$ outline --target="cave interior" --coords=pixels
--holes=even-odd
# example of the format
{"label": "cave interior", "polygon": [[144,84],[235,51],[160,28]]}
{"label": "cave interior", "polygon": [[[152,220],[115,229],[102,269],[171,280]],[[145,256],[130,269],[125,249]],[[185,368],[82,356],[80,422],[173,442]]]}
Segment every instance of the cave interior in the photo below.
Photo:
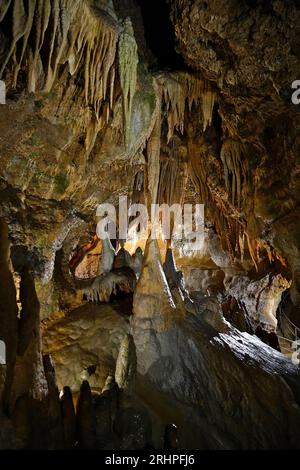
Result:
{"label": "cave interior", "polygon": [[[0,0],[0,449],[192,450],[300,449],[300,378],[298,353],[300,334],[300,108],[291,97],[300,71],[300,7],[297,0],[20,0]],[[171,207],[168,233],[159,212],[157,227],[150,216],[153,207]],[[174,207],[182,214],[190,206],[194,220],[186,231],[186,218],[177,219]],[[196,206],[203,209],[201,221],[195,219]],[[146,225],[136,215],[147,209]],[[129,228],[125,234],[121,229],[124,213]],[[176,229],[184,224],[183,237],[176,237]],[[125,196],[128,212],[120,205]],[[104,227],[105,237],[100,236],[99,226]],[[98,208],[107,207],[101,216]]]}

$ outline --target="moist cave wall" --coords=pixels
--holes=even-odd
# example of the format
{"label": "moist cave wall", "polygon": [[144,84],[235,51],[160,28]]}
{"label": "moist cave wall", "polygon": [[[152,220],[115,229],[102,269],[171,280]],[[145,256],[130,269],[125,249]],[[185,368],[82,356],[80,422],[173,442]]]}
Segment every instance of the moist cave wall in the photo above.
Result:
{"label": "moist cave wall", "polygon": [[[294,104],[292,84],[299,79],[300,11],[296,0],[251,1],[219,0],[209,1],[80,0],[52,1],[3,0],[0,4],[0,79],[7,89],[0,110],[0,449],[185,450],[300,449],[300,386],[298,342],[300,335],[299,256],[299,165],[300,105]],[[181,238],[176,237],[179,221],[171,210],[169,234],[160,213],[157,226],[134,218],[145,208],[149,213],[154,204],[169,207],[204,206],[203,224],[192,225]],[[126,213],[130,229],[124,236],[121,217]],[[128,208],[139,207],[139,212],[128,212],[122,206],[125,195]],[[195,227],[202,244],[193,245]],[[100,237],[99,225],[105,228],[106,237]],[[96,209],[105,203],[106,210],[100,214]],[[115,208],[115,218],[106,208]]]}

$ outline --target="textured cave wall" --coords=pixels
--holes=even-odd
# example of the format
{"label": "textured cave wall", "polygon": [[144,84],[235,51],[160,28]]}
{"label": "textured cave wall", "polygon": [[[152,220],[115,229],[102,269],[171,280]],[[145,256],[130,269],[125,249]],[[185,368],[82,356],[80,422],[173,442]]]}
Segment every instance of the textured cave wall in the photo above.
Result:
{"label": "textured cave wall", "polygon": [[[123,127],[123,96],[118,69],[117,44],[122,28],[122,23],[118,21],[111,2],[67,2],[64,8],[59,2],[30,2],[30,13],[23,2],[7,2],[1,11],[1,78],[5,80],[8,94],[6,104],[0,117],[1,135],[1,214],[8,221],[10,236],[13,244],[12,253],[14,269],[19,272],[28,261],[35,271],[42,303],[42,317],[47,316],[51,307],[47,308],[48,292],[51,285],[56,256],[69,233],[73,233],[87,221],[96,226],[94,216],[97,204],[105,201],[117,204],[119,194],[130,194],[135,175],[145,163],[142,150],[151,131],[155,97],[151,76],[145,74],[144,65],[139,66],[136,90],[130,90],[130,114],[126,122],[129,143],[125,146]],[[127,87],[133,78],[127,75],[125,62],[123,87]],[[52,303],[57,304],[57,289],[52,288]],[[121,8],[124,19],[127,10]]]}
{"label": "textured cave wall", "polygon": [[[132,334],[135,342],[138,361],[137,385],[140,395],[151,403],[154,410],[159,410],[179,427],[182,448],[224,449],[258,449],[299,448],[299,369],[281,354],[262,344],[258,338],[247,333],[241,333],[230,325],[223,317],[217,297],[208,297],[192,304],[186,295],[184,300],[176,295],[178,289],[183,293],[179,274],[169,261],[162,266],[160,255],[155,241],[149,241],[146,249],[142,273],[134,295],[133,314],[131,321]],[[151,277],[152,283],[146,282]]]}
{"label": "textured cave wall", "polygon": [[[219,130],[219,141],[211,137],[209,130],[201,138],[201,145],[207,148],[202,170],[211,195],[225,185],[226,193],[221,196],[232,224],[237,220],[251,238],[265,242],[274,247],[287,262],[293,274],[292,299],[298,306],[299,215],[299,108],[291,102],[291,83],[299,77],[299,6],[297,1],[285,2],[278,0],[268,2],[228,1],[192,2],[188,0],[178,0],[171,5],[178,50],[193,69],[198,70],[216,86],[219,119],[212,126]],[[233,182],[235,178],[237,187],[240,181],[243,200],[239,203],[233,199]],[[244,147],[238,151],[238,159],[227,154],[234,151],[230,141]],[[220,174],[224,165],[224,176],[217,180],[213,173]],[[231,183],[226,189],[226,171]],[[216,142],[219,148],[213,148]]]}

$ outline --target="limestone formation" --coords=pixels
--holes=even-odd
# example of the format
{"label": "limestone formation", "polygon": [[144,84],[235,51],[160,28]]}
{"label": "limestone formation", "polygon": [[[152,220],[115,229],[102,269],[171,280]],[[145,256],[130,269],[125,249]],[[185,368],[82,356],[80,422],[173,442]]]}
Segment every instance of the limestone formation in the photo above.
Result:
{"label": "limestone formation", "polygon": [[70,387],[66,386],[63,388],[63,392],[60,399],[61,413],[62,422],[63,430],[63,440],[65,449],[73,449],[75,446],[77,438],[76,429],[76,418],[73,400],[72,392]]}
{"label": "limestone formation", "polygon": [[136,353],[134,341],[131,335],[127,334],[124,338],[121,344],[119,353],[116,364],[115,378],[119,388],[129,394],[131,393],[134,387],[136,371],[137,363]]}
{"label": "limestone formation", "polygon": [[224,282],[227,290],[232,295],[240,300],[247,312],[250,320],[253,325],[262,324],[267,331],[276,331],[277,323],[276,313],[281,299],[282,294],[291,284],[279,274],[276,276],[269,275],[258,280],[250,280],[244,276],[225,278]]}
{"label": "limestone formation", "polygon": [[131,262],[131,266],[130,266],[134,271],[136,275],[137,279],[140,276],[142,267],[143,259],[144,256],[143,251],[140,247],[138,247],[132,257]]}
{"label": "limestone formation", "polygon": [[119,37],[118,52],[118,60],[120,80],[123,96],[124,127],[124,133],[126,145],[130,144],[131,132],[130,134],[133,101],[136,90],[137,82],[137,69],[138,61],[137,46],[132,25],[130,18],[126,18],[124,22],[123,29]]}
{"label": "limestone formation", "polygon": [[176,307],[162,267],[159,249],[156,241],[149,238],[145,250],[143,266],[141,275],[138,281],[134,296],[133,310],[135,319],[140,319],[147,320],[159,329],[164,329],[172,322],[172,318],[176,313]]}
{"label": "limestone formation", "polygon": [[59,393],[56,380],[55,369],[51,356],[45,355],[43,358],[43,364],[48,387],[47,408],[47,419],[49,428],[48,435],[48,445],[50,449],[61,449],[66,448],[63,432],[63,421],[61,413],[60,403],[59,398]]}
{"label": "limestone formation", "polygon": [[117,295],[119,291],[127,293],[133,293],[136,283],[136,278],[134,272],[129,268],[122,268],[120,269],[116,269],[101,276],[95,278],[93,282],[90,287],[85,289],[85,293],[88,300],[94,302],[109,302],[112,294]]}
{"label": "limestone formation", "polygon": [[112,246],[111,242],[109,238],[105,238],[102,242],[102,250],[100,263],[99,268],[99,275],[101,275],[110,272],[114,264],[115,252]]}
{"label": "limestone formation", "polygon": [[76,418],[77,430],[78,444],[80,449],[95,449],[96,433],[96,424],[91,392],[89,384],[87,381],[83,381],[81,386],[76,408]]}
{"label": "limestone formation", "polygon": [[40,321],[40,307],[35,288],[33,276],[25,266],[21,275],[20,292],[20,299],[22,307],[20,315],[19,328],[19,338],[12,393],[11,401],[10,405],[12,409],[16,400],[24,395],[29,394],[33,399],[42,400],[49,392],[42,359],[41,348]]}
{"label": "limestone formation", "polygon": [[0,219],[0,274],[1,278],[0,289],[0,304],[1,326],[1,339],[5,345],[6,359],[6,365],[5,369],[1,365],[1,376],[0,393],[4,403],[1,401],[2,406],[8,407],[7,406],[11,391],[14,374],[14,369],[16,360],[18,336],[17,329],[17,319],[18,311],[16,301],[16,291],[10,265],[10,246],[8,238],[8,227],[4,220]]}
{"label": "limestone formation", "polygon": [[129,252],[123,248],[120,248],[115,258],[114,263],[113,265],[114,269],[118,269],[128,267],[132,268],[133,262],[131,258],[131,256]]}
{"label": "limestone formation", "polygon": [[[0,0],[0,449],[75,449],[171,451],[201,449],[299,449],[300,433],[298,342],[300,335],[300,169],[299,62],[300,12],[297,0],[210,0],[179,0],[156,2],[137,0]],[[97,232],[97,207],[109,203],[116,211],[110,238],[100,241]],[[121,231],[120,196],[148,211],[148,227],[128,211],[129,235]],[[204,223],[200,225],[175,215],[171,209],[196,210],[196,204],[204,205]],[[155,221],[150,204],[164,205],[170,209],[169,229],[159,207]],[[192,236],[201,232],[203,242],[193,251]],[[137,237],[138,228],[142,229],[144,238]]]}

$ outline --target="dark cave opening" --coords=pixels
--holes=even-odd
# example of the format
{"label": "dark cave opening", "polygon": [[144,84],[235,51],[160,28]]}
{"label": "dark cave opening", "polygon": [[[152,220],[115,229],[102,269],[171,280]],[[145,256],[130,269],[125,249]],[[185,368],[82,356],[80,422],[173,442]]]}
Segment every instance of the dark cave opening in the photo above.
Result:
{"label": "dark cave opening", "polygon": [[144,23],[146,43],[157,61],[157,66],[173,69],[181,69],[187,67],[181,55],[176,52],[175,45],[176,41],[174,29],[170,17],[170,13],[171,9],[168,0],[152,0],[151,2],[148,0],[137,0],[141,10]]}

